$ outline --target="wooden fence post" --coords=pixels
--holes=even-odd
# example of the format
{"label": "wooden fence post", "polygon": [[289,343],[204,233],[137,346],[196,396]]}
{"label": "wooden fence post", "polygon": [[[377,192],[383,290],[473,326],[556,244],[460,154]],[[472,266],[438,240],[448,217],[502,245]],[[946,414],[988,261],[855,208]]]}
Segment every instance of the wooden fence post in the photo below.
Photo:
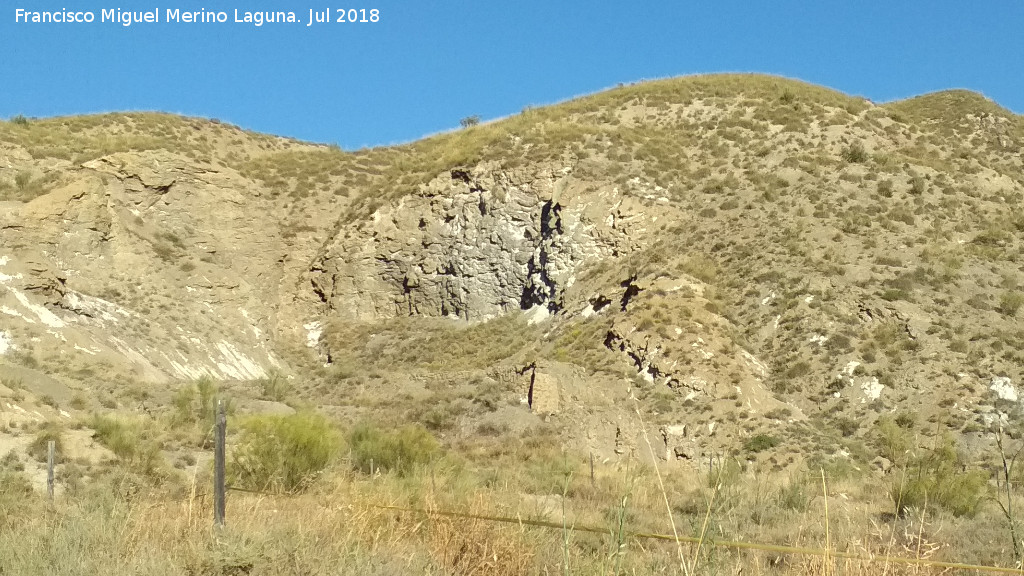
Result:
{"label": "wooden fence post", "polygon": [[226,431],[226,407],[224,401],[218,398],[215,426],[214,497],[214,521],[215,527],[222,528],[225,524],[225,453]]}
{"label": "wooden fence post", "polygon": [[55,454],[55,441],[51,439],[48,443],[47,479],[47,490],[48,496],[51,501],[54,499],[54,476]]}

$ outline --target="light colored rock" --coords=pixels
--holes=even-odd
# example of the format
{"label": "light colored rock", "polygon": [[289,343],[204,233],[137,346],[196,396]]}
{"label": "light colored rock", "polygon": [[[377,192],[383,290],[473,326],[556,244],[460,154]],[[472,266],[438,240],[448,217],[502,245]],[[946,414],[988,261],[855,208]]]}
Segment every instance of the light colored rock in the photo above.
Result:
{"label": "light colored rock", "polygon": [[862,403],[870,402],[879,399],[885,387],[884,385],[880,383],[876,377],[872,377],[861,383],[860,387],[863,394]]}
{"label": "light colored rock", "polygon": [[994,392],[997,398],[1011,402],[1017,402],[1019,398],[1018,390],[1012,383],[1011,379],[1008,377],[997,376],[992,378],[989,388]]}
{"label": "light colored rock", "polygon": [[539,371],[534,374],[531,385],[529,398],[531,411],[537,414],[551,414],[559,412],[561,405],[559,384],[556,378],[552,375]]}
{"label": "light colored rock", "polygon": [[[550,169],[501,171],[493,164],[483,164],[469,171],[455,170],[439,176],[394,207],[382,208],[373,224],[356,224],[340,231],[313,265],[310,279],[330,309],[349,317],[367,319],[411,315],[481,320],[516,310],[543,307],[553,312],[562,309],[564,291],[574,283],[576,271],[585,264],[607,255],[623,240],[624,233],[608,230],[606,225],[596,223],[583,206],[571,205],[571,183],[560,180],[566,191],[557,195],[559,201],[549,200],[552,178]],[[358,234],[371,240],[360,248],[348,240]]]}

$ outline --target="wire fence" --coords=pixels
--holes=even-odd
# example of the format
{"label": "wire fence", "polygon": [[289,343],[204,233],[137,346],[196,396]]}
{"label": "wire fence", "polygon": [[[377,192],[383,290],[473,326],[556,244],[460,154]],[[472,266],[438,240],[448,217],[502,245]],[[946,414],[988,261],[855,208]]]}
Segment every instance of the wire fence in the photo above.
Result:
{"label": "wire fence", "polygon": [[[638,531],[624,530],[621,535],[630,539],[654,540],[695,544],[706,547],[717,547],[738,550],[754,550],[794,556],[810,556],[878,564],[897,564],[953,570],[962,570],[993,574],[1016,574],[1024,576],[1024,566],[1004,567],[937,560],[926,558],[867,554],[842,551],[830,548],[817,548],[675,535]],[[608,528],[574,524],[567,526],[562,522],[518,517],[496,516],[448,510],[418,508],[379,504],[370,504],[374,508],[405,513],[483,521],[541,528],[604,534],[612,534],[612,530]],[[269,497],[280,497],[288,495],[227,485],[224,474],[226,425],[224,404],[217,402],[217,423],[214,428],[215,436],[215,479],[213,489],[210,493],[194,493],[193,497],[204,497],[213,496],[215,525],[222,528],[225,524],[225,497],[227,491],[238,492]],[[50,441],[48,448],[48,497],[53,500],[54,471],[54,442]]]}
{"label": "wire fence", "polygon": [[[812,556],[879,564],[898,564],[943,569],[972,571],[993,574],[1016,574],[1024,576],[1024,567],[1004,567],[898,556],[865,554],[829,549],[697,537],[627,530],[622,534],[629,539],[653,540],[685,543],[739,550],[761,551],[794,556]],[[584,532],[610,535],[610,528],[574,524],[567,526],[560,522],[518,517],[495,516],[448,510],[417,508],[373,503],[372,508],[406,513],[483,521],[541,528]],[[278,498],[283,495],[231,486],[227,486],[225,490]]]}
{"label": "wire fence", "polygon": [[[626,531],[625,536],[635,539],[657,540],[699,544],[706,546],[728,548],[740,550],[757,550],[789,555],[811,556],[876,563],[899,564],[947,569],[968,570],[986,573],[1015,574],[1024,574],[1024,568],[1003,567],[934,560],[925,558],[915,558],[881,555],[867,555],[830,549],[811,548],[751,542],[713,539],[634,531]],[[493,516],[443,510],[435,510],[387,505],[374,505],[375,508],[434,516],[440,516],[563,530],[579,531],[604,534],[610,534],[609,528],[574,525],[567,527],[562,523],[533,519]]]}

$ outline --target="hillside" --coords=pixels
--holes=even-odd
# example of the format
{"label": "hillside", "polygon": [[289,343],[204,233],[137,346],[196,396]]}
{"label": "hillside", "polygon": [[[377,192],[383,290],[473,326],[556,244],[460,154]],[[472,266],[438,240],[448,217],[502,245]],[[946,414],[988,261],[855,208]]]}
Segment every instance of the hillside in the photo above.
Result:
{"label": "hillside", "polygon": [[[475,461],[502,458],[537,431],[553,436],[562,453],[614,468],[635,459],[685,473],[724,459],[783,475],[826,467],[860,470],[870,478],[882,477],[900,455],[880,456],[877,437],[893,421],[922,447],[952,439],[958,466],[992,475],[999,471],[993,427],[1015,425],[1024,359],[1024,245],[1024,119],[969,91],[949,91],[881,105],[796,81],[752,74],[671,79],[628,86],[400,146],[352,152],[244,131],[216,121],[146,113],[0,121],[0,381],[8,398],[3,435],[18,436],[10,421],[86,419],[89,414],[169,414],[178,390],[206,377],[236,397],[242,412],[286,411],[308,405],[346,425],[421,423],[446,449]],[[40,405],[37,418],[18,415],[10,398]],[[268,382],[288,382],[289,396],[261,394]],[[189,448],[162,445],[166,458],[180,458]]]}

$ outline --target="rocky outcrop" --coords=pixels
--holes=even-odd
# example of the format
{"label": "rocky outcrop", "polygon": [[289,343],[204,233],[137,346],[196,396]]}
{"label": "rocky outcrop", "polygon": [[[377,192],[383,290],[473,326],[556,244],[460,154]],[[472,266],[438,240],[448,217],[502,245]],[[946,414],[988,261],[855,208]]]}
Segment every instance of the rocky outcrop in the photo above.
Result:
{"label": "rocky outcrop", "polygon": [[700,446],[696,440],[688,437],[686,424],[664,425],[659,429],[665,448],[665,454],[664,459],[670,462],[674,460],[685,460],[698,465],[702,459]]}
{"label": "rocky outcrop", "polygon": [[281,364],[274,352],[275,289],[280,273],[274,266],[281,243],[251,216],[255,208],[268,209],[256,195],[246,194],[246,183],[236,172],[205,166],[170,152],[159,150],[108,155],[77,167],[65,167],[64,177],[54,189],[0,213],[0,319],[12,345],[34,353],[37,361],[52,367],[104,363],[114,367],[104,371],[106,381],[117,376],[154,382],[210,376],[219,379],[257,379]]}
{"label": "rocky outcrop", "polygon": [[653,342],[651,336],[636,331],[626,324],[616,323],[605,335],[604,346],[610,350],[620,352],[627,356],[640,376],[651,382],[665,385],[673,389],[684,388],[691,392],[706,393],[706,382],[693,376],[686,377],[676,368],[677,362],[669,360],[662,352],[661,346]]}
{"label": "rocky outcrop", "polygon": [[536,170],[501,170],[495,165],[482,165],[470,170],[453,170],[438,177],[396,205],[379,210],[370,221],[343,228],[324,248],[309,270],[312,288],[329,310],[348,317],[365,319],[409,315],[482,320],[515,310],[541,307],[552,313],[562,309],[565,290],[573,285],[582,266],[614,252],[621,232],[608,234],[607,225],[586,213],[586,205],[572,201],[570,177],[554,169]]}

